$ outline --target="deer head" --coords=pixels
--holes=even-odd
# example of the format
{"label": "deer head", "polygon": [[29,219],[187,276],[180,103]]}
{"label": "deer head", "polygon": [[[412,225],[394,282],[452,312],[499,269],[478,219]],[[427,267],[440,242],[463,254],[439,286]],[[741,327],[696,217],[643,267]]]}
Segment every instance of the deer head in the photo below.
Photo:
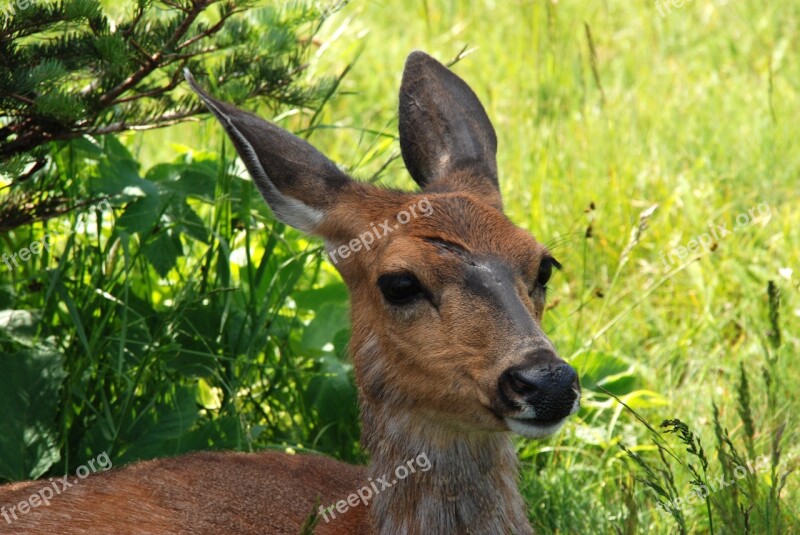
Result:
{"label": "deer head", "polygon": [[509,431],[534,439],[554,433],[579,406],[580,388],[576,371],[561,359],[540,326],[545,303],[545,289],[553,269],[561,267],[548,250],[504,215],[496,162],[497,137],[483,106],[465,82],[427,54],[414,51],[406,62],[400,93],[399,131],[403,160],[421,192],[394,191],[355,181],[309,144],[270,123],[209,96],[187,75],[188,81],[225,128],[252,177],[277,218],[294,227],[323,238],[330,257],[351,291],[353,326],[351,348],[361,400],[366,443],[375,458],[392,448],[391,444],[429,431],[427,444],[447,436],[484,436]]}

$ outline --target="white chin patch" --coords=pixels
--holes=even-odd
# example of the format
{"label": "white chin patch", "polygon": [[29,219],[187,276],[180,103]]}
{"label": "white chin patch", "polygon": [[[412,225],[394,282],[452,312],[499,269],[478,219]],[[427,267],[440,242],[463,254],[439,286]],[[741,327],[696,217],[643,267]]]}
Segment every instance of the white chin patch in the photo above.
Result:
{"label": "white chin patch", "polygon": [[536,439],[549,436],[557,432],[563,425],[569,416],[578,412],[580,405],[580,392],[576,392],[577,396],[570,412],[567,416],[558,422],[547,424],[536,423],[534,420],[535,412],[530,408],[524,413],[528,418],[519,418],[507,417],[504,419],[509,429],[513,432],[524,437]]}
{"label": "white chin patch", "polygon": [[550,424],[540,424],[528,419],[517,419],[506,417],[505,421],[510,430],[515,433],[524,437],[534,439],[543,438],[551,435],[558,431],[563,425],[566,420],[566,418],[558,422]]}

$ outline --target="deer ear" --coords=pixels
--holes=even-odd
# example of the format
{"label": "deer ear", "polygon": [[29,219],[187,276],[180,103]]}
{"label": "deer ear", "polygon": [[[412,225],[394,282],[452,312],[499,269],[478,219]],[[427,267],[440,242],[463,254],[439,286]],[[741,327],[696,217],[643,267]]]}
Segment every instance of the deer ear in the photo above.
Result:
{"label": "deer ear", "polygon": [[478,185],[483,189],[489,185],[494,192],[499,191],[496,158],[497,141],[494,129],[483,107],[475,94],[464,81],[435,59],[421,51],[410,53],[406,61],[400,92],[399,127],[401,151],[407,168],[413,179],[423,188],[447,177],[455,171],[467,171],[472,175],[471,180],[480,179],[486,183]]}
{"label": "deer ear", "polygon": [[223,126],[261,193],[279,220],[304,232],[313,233],[341,192],[352,182],[336,165],[305,141],[274,125],[252,114],[215,99],[199,87],[189,71],[185,69],[184,74],[188,83]]}

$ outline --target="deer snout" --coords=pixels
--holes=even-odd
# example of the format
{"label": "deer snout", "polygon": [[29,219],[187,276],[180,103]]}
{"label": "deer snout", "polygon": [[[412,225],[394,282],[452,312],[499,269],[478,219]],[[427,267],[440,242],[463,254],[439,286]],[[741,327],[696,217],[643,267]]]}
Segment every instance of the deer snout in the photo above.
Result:
{"label": "deer snout", "polygon": [[551,434],[556,431],[567,417],[579,409],[580,387],[578,376],[574,368],[559,358],[550,350],[525,359],[527,363],[509,368],[502,373],[498,385],[500,397],[507,406],[505,421],[511,430],[527,437],[537,438]]}
{"label": "deer snout", "polygon": [[509,387],[534,409],[536,420],[543,422],[556,422],[568,416],[577,397],[575,389],[577,382],[577,372],[569,365],[564,363],[556,366],[532,366],[509,371],[507,379]]}

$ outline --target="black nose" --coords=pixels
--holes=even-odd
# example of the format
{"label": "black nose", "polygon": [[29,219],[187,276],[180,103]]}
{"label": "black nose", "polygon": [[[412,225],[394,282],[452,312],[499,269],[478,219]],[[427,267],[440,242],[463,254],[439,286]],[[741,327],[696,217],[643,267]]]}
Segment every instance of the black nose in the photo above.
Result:
{"label": "black nose", "polygon": [[502,375],[501,382],[514,394],[506,397],[513,398],[521,398],[535,410],[535,420],[542,422],[555,422],[561,420],[570,414],[577,395],[576,390],[579,386],[577,373],[570,365],[563,362],[556,364],[551,363],[511,368]]}

